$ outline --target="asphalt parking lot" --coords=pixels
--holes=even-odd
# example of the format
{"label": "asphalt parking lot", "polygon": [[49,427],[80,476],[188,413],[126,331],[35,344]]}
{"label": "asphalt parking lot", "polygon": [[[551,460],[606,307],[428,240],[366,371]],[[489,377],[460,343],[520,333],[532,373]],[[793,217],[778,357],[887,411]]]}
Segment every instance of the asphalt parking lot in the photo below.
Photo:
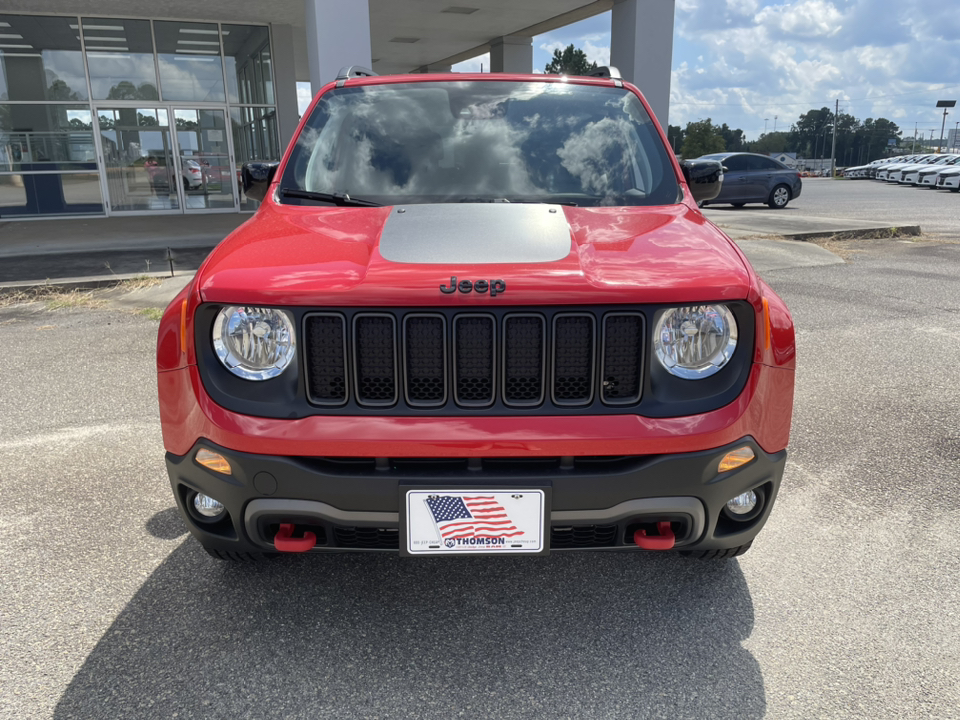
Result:
{"label": "asphalt parking lot", "polygon": [[[554,554],[546,558],[402,559],[369,555],[288,558],[257,568],[212,561],[187,534],[173,507],[163,463],[153,372],[155,321],[113,307],[49,310],[39,305],[0,308],[0,347],[5,348],[0,388],[0,494],[5,512],[0,520],[0,718],[302,718],[384,717],[755,718],[960,718],[960,551],[957,479],[960,462],[960,387],[954,358],[960,337],[960,244],[892,241],[856,243],[848,263],[771,269],[763,274],[791,307],[798,327],[799,365],[795,417],[787,473],[773,516],[751,551],[736,561],[709,564],[663,554]],[[960,240],[960,221],[940,238]],[[795,210],[806,211],[806,189]],[[960,197],[938,193],[945,204]]]}
{"label": "asphalt parking lot", "polygon": [[[822,216],[881,222],[902,226],[919,225],[926,234],[955,234],[960,226],[960,193],[886,183],[870,180],[832,180],[828,178],[804,178],[800,197],[790,202],[787,207],[779,212],[785,215],[803,215]],[[742,213],[768,213],[767,205],[751,204],[737,210],[729,205],[710,206],[711,211],[720,211],[734,215]]]}

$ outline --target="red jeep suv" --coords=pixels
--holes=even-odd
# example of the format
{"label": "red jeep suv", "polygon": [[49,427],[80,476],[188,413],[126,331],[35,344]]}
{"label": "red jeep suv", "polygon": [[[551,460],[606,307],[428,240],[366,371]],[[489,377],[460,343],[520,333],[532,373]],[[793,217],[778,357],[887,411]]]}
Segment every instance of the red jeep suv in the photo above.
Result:
{"label": "red jeep suv", "polygon": [[723,168],[712,160],[678,164],[641,93],[608,67],[589,77],[489,74],[379,76],[347,67],[317,95],[281,162],[245,165],[244,190],[262,204],[254,216],[216,248],[162,318],[158,342],[158,387],[167,468],[176,500],[194,536],[215,558],[245,560],[284,552],[391,551],[404,555],[539,554],[566,549],[676,551],[703,558],[734,557],[747,549],[769,516],[783,474],[792,412],[795,358],[794,329],[787,307],[755,273],[737,246],[702,216],[696,204],[719,193]]}

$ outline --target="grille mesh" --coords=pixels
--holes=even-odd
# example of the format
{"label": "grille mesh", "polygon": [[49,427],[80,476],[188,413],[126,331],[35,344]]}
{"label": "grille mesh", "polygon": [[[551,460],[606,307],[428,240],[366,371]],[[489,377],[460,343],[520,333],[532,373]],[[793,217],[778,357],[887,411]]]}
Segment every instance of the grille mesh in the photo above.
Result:
{"label": "grille mesh", "polygon": [[326,404],[339,404],[346,401],[346,364],[344,342],[344,320],[339,316],[312,316],[307,319],[308,354],[309,359],[308,388],[310,396],[314,401]]}
{"label": "grille mesh", "polygon": [[573,404],[588,403],[592,397],[593,359],[594,354],[593,339],[593,318],[585,315],[566,315],[555,319],[554,399],[561,404]]}
{"label": "grille mesh", "polygon": [[492,403],[493,399],[494,335],[494,325],[493,318],[484,316],[465,316],[456,318],[456,347],[455,351],[457,400],[462,404],[482,405]]}
{"label": "grille mesh", "polygon": [[617,525],[586,525],[565,527],[551,526],[551,547],[556,549],[571,548],[606,547],[616,545]]}
{"label": "grille mesh", "polygon": [[316,405],[383,407],[396,405],[437,409],[507,407],[530,408],[543,404],[566,407],[583,407],[602,402],[610,406],[635,404],[642,395],[646,320],[640,312],[628,310],[563,312],[535,308],[506,312],[500,318],[487,314],[412,310],[324,312],[308,313],[303,322],[307,398]]}
{"label": "grille mesh", "polygon": [[334,538],[338,547],[347,548],[370,549],[399,549],[399,533],[397,529],[393,528],[334,526]]}
{"label": "grille mesh", "polygon": [[396,397],[395,358],[395,338],[393,317],[384,316],[361,316],[356,319],[357,365],[357,387],[358,399],[361,403],[376,404],[391,404]]}
{"label": "grille mesh", "polygon": [[408,400],[413,404],[422,405],[432,405],[441,404],[445,398],[445,359],[444,346],[445,338],[443,317],[433,317],[416,316],[407,318],[405,322],[406,376]]}
{"label": "grille mesh", "polygon": [[543,391],[543,354],[544,322],[542,318],[534,316],[522,316],[505,318],[504,379],[504,400],[508,403],[518,405],[538,404],[542,399]]}
{"label": "grille mesh", "polygon": [[639,397],[640,392],[643,334],[642,318],[638,315],[624,315],[608,315],[604,321],[604,336],[602,382],[603,400],[615,403],[635,402]]}

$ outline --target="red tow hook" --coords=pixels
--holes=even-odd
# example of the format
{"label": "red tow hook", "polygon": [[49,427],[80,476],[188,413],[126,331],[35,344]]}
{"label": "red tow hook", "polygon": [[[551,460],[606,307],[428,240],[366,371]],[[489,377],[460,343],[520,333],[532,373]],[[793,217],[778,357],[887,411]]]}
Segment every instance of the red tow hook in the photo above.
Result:
{"label": "red tow hook", "polygon": [[274,539],[274,545],[277,550],[282,552],[299,553],[306,552],[313,548],[316,544],[316,536],[313,532],[305,531],[302,538],[292,538],[295,524],[281,524],[277,533]]}
{"label": "red tow hook", "polygon": [[657,522],[658,536],[647,536],[645,529],[638,529],[634,534],[634,541],[638,547],[648,550],[667,550],[672,549],[675,543],[675,536],[671,529],[671,525],[669,521]]}

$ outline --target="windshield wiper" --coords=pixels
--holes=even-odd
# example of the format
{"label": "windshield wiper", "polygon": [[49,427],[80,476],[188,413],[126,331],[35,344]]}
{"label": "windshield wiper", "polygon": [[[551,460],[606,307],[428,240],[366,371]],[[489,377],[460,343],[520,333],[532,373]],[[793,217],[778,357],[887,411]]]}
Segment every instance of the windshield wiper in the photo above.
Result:
{"label": "windshield wiper", "polygon": [[455,201],[459,203],[496,203],[519,204],[549,204],[575,207],[579,205],[572,201],[550,200],[518,199],[511,200],[506,198],[465,197]]}
{"label": "windshield wiper", "polygon": [[346,193],[327,193],[308,191],[291,188],[281,188],[280,192],[284,197],[288,197],[312,200],[323,202],[328,202],[338,206],[361,207],[382,207],[382,204],[357,198],[352,198]]}

